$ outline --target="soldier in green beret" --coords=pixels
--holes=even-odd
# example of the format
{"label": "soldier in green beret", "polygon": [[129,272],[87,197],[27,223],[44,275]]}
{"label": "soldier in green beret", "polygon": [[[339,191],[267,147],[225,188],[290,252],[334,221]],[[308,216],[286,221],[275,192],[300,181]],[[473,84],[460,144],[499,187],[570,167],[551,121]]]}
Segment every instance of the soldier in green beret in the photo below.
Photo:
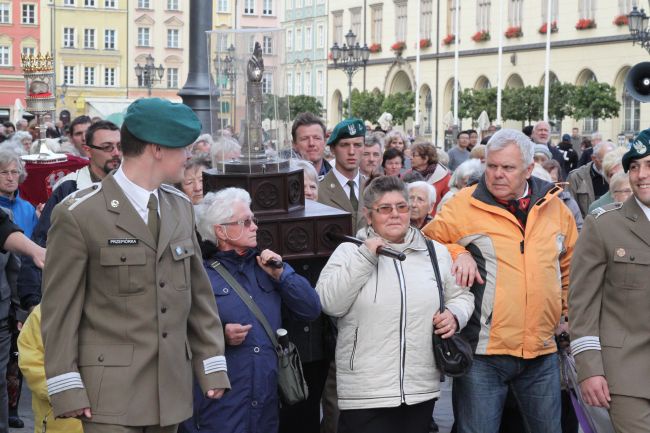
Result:
{"label": "soldier in green beret", "polygon": [[129,106],[121,130],[122,165],[101,182],[73,194],[54,209],[48,240],[48,250],[43,276],[42,320],[47,386],[55,417],[80,417],[85,432],[174,433],[179,423],[192,415],[192,376],[196,378],[208,398],[220,398],[230,386],[226,372],[223,331],[210,284],[203,267],[195,231],[193,207],[185,195],[169,185],[181,181],[189,154],[187,148],[201,133],[201,123],[189,107],[157,98],[139,99]]}
{"label": "soldier in green beret", "polygon": [[595,210],[586,219],[575,249],[571,266],[569,298],[569,315],[571,326],[571,349],[575,358],[582,395],[589,405],[608,408],[616,432],[646,433],[650,424],[650,324],[648,318],[650,283],[648,277],[650,273],[650,128],[640,133],[622,158],[623,169],[629,174],[629,181],[633,194],[624,203],[614,203]]}

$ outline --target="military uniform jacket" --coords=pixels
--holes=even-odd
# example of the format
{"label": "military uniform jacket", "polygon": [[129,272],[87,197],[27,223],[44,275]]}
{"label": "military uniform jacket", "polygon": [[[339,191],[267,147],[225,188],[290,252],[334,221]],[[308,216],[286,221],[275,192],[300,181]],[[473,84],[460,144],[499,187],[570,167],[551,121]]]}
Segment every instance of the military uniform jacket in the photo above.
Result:
{"label": "military uniform jacket", "polygon": [[624,204],[615,203],[596,210],[586,218],[572,258],[569,297],[569,322],[571,329],[571,350],[575,357],[579,381],[598,375],[606,376],[611,394],[650,398],[650,321],[647,316],[650,309],[650,223],[632,195]]}
{"label": "military uniform jacket", "polygon": [[54,209],[47,244],[48,253],[43,274],[42,326],[48,391],[56,416],[78,408],[91,407],[93,422],[132,426],[176,424],[192,415],[192,372],[203,390],[230,387],[226,372],[223,333],[209,281],[202,264],[194,228],[194,217],[192,205],[179,191],[165,185],[159,187],[160,233],[157,244],[146,225],[110,174],[102,183],[72,194]]}
{"label": "military uniform jacket", "polygon": [[362,209],[363,195],[365,188],[365,184],[366,180],[364,176],[360,175],[359,195],[358,199],[359,205],[358,212],[353,209],[349,196],[340,184],[333,171],[329,171],[319,183],[318,198],[318,202],[351,213],[353,234],[354,234],[360,229],[366,227],[366,221]]}

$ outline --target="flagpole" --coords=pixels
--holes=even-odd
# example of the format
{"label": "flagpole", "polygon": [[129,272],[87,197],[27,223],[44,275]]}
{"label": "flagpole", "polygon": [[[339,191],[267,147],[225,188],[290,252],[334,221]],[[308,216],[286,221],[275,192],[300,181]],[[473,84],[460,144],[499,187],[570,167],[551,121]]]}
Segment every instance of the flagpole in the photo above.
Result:
{"label": "flagpole", "polygon": [[454,104],[454,113],[453,111],[454,119],[454,126],[459,126],[458,109],[458,98],[459,88],[458,72],[460,35],[459,28],[459,0],[455,0],[455,15],[454,19],[455,33],[454,71],[454,88],[453,92]]}
{"label": "flagpole", "polygon": [[417,33],[416,54],[416,58],[415,97],[415,121],[414,128],[416,137],[419,135],[420,121],[420,49],[421,27],[421,1],[416,1],[417,7],[417,11],[416,15],[417,19]]}
{"label": "flagpole", "polygon": [[551,37],[552,15],[551,17],[552,9],[552,0],[547,0],[547,12],[546,35],[546,44],[545,67],[544,90],[544,103],[543,120],[548,123],[549,92],[550,72],[550,47]]}
{"label": "flagpole", "polygon": [[503,0],[499,0],[498,25],[498,55],[497,78],[497,110],[496,114],[495,125],[500,126],[502,122],[501,111],[502,106],[501,102],[502,96],[502,68],[503,46],[503,40],[504,36],[503,31]]}

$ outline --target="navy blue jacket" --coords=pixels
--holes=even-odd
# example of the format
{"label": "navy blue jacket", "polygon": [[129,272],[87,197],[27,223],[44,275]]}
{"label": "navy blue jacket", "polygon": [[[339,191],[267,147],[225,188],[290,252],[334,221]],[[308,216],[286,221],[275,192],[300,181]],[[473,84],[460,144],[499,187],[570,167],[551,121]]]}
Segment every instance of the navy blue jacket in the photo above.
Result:
{"label": "navy blue jacket", "polygon": [[219,400],[207,399],[196,385],[194,395],[194,417],[182,423],[178,432],[261,433],[277,433],[279,405],[277,390],[277,356],[274,348],[264,329],[238,295],[209,264],[218,259],[252,297],[274,330],[281,327],[281,306],[283,305],[298,318],[307,321],[316,319],[321,311],[319,296],[306,279],[299,275],[286,262],[279,282],[274,280],[256,264],[256,250],[250,250],[241,257],[235,251],[218,252],[204,262],[216,299],[220,317],[224,326],[229,323],[253,325],[242,344],[235,346],[226,345],[225,353],[229,377],[232,389]]}

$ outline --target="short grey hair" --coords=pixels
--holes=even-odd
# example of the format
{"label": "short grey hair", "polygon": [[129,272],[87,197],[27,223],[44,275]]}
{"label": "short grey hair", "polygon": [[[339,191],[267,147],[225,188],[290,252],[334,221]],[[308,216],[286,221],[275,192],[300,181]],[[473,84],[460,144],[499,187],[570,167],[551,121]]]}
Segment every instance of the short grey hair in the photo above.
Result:
{"label": "short grey hair", "polygon": [[363,195],[363,206],[369,209],[372,208],[373,204],[387,193],[392,192],[400,192],[408,204],[408,192],[405,182],[394,176],[379,176],[371,181],[365,188]]}
{"label": "short grey hair", "polygon": [[500,150],[512,144],[517,145],[521,153],[523,163],[527,166],[533,163],[534,149],[534,144],[524,133],[517,130],[504,128],[496,132],[490,139],[487,144],[486,153],[486,158],[488,157],[490,152]]}
{"label": "short grey hair", "polygon": [[318,187],[318,174],[315,169],[312,163],[308,161],[295,158],[290,160],[290,166],[292,170],[297,169],[302,169],[304,174],[305,178],[308,178],[314,182],[315,182]]}
{"label": "short grey hair", "polygon": [[591,140],[593,141],[598,140],[602,140],[603,138],[602,133],[598,132],[595,132],[591,134]]}
{"label": "short grey hair", "polygon": [[192,146],[193,149],[195,145],[200,142],[206,142],[211,148],[214,143],[214,141],[211,135],[212,134],[207,133],[199,136],[195,141]]}
{"label": "short grey hair", "polygon": [[450,186],[459,189],[463,186],[459,184],[465,177],[469,178],[475,175],[479,176],[483,174],[484,170],[484,166],[479,159],[468,159],[459,165],[456,169],[452,174],[448,184]]}
{"label": "short grey hair", "polygon": [[603,148],[607,147],[611,150],[612,150],[616,147],[614,143],[609,141],[601,141],[595,145],[593,149],[592,155],[598,155]]}
{"label": "short grey hair", "polygon": [[432,185],[427,182],[423,181],[416,181],[407,184],[409,194],[413,189],[424,189],[427,191],[428,201],[429,207],[433,206],[436,202],[437,197],[436,196],[436,190]]}
{"label": "short grey hair", "polygon": [[235,152],[241,152],[241,146],[236,139],[222,135],[212,144],[210,153],[213,167],[217,167],[218,163],[222,161],[222,157],[223,155]]}
{"label": "short grey hair", "polygon": [[619,172],[612,176],[610,180],[609,187],[609,191],[612,195],[616,189],[624,182],[628,182],[629,184],[629,177],[628,173],[623,172]]}
{"label": "short grey hair", "polygon": [[16,162],[16,168],[19,172],[18,184],[22,183],[26,179],[27,175],[24,165],[19,155],[12,151],[7,149],[2,149],[0,152],[0,170],[6,169],[12,162]]}
{"label": "short grey hair", "polygon": [[240,202],[250,206],[251,202],[250,194],[245,190],[240,188],[231,187],[206,194],[202,202],[196,206],[197,229],[202,239],[210,241],[216,245],[218,242],[214,230],[215,225],[224,223],[231,219],[234,213],[233,207],[233,203]]}
{"label": "short grey hair", "polygon": [[381,155],[384,151],[384,137],[380,134],[376,132],[374,132],[366,136],[364,143],[364,147],[371,147],[375,145],[379,145]]}
{"label": "short grey hair", "polygon": [[602,161],[602,170],[606,177],[609,177],[611,171],[618,165],[622,165],[622,157],[628,150],[624,147],[616,147],[616,148],[606,153]]}
{"label": "short grey hair", "polygon": [[398,130],[393,129],[384,136],[384,142],[385,146],[390,146],[390,144],[393,140],[397,138],[401,138],[404,144],[404,149],[409,148],[411,143],[410,142],[407,136],[402,132]]}

